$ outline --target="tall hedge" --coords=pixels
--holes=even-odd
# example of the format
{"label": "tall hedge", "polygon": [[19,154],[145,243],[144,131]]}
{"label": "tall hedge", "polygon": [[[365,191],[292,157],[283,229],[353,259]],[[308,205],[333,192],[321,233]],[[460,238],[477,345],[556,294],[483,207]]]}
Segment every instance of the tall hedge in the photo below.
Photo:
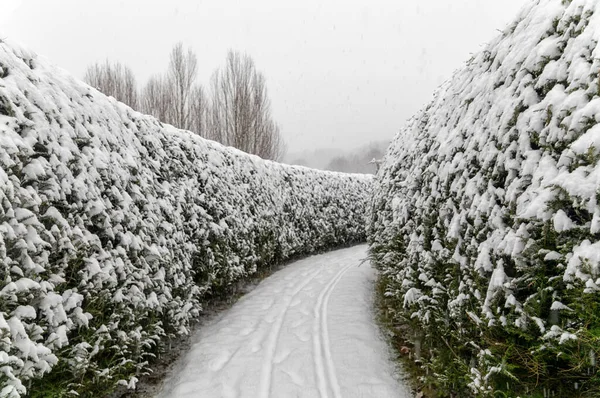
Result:
{"label": "tall hedge", "polygon": [[600,3],[595,0],[530,0],[516,20],[437,91],[432,102],[409,121],[392,143],[375,182],[375,196],[369,230],[370,253],[381,272],[384,311],[398,338],[405,340],[420,368],[421,382],[444,396],[499,396],[568,397],[600,395],[600,377],[596,359],[600,354],[600,50]]}
{"label": "tall hedge", "polygon": [[96,396],[119,384],[133,385],[168,339],[187,333],[207,298],[222,293],[235,282],[291,257],[365,240],[365,216],[372,178],[282,165],[227,148],[145,116],[87,86],[25,49],[0,43],[0,397],[39,396]]}

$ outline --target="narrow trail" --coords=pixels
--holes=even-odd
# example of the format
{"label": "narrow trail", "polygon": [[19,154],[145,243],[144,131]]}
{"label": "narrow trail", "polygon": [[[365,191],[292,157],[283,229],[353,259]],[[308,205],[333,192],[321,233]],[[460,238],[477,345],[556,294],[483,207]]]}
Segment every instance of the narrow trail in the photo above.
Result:
{"label": "narrow trail", "polygon": [[292,263],[265,280],[231,308],[196,332],[192,348],[179,362],[165,381],[158,398],[187,397],[212,397],[235,398],[247,397],[270,398],[292,397],[321,398],[373,397],[379,398],[412,396],[409,389],[396,380],[386,344],[381,338],[372,312],[372,299],[374,272],[368,263],[360,264],[366,256],[366,246],[362,245],[308,258]]}

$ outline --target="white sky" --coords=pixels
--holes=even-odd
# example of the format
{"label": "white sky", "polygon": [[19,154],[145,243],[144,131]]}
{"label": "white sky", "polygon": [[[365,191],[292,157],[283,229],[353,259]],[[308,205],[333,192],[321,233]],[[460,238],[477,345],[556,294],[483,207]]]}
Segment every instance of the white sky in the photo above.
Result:
{"label": "white sky", "polygon": [[130,65],[141,84],[153,73],[162,73],[166,68],[170,49],[179,40],[196,52],[200,62],[199,78],[206,86],[213,71],[223,63],[228,48],[249,53],[266,77],[275,119],[280,125],[290,152],[327,147],[351,149],[374,140],[391,139],[409,117],[429,101],[435,88],[511,21],[527,0],[376,0],[239,0],[0,0],[0,30],[3,36],[26,45],[77,76],[82,76],[87,65],[107,58]]}

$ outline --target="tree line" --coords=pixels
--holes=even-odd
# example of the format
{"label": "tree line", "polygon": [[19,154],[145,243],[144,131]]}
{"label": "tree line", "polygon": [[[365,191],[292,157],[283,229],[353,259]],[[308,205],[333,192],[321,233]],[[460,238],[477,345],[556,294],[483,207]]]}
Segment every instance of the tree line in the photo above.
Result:
{"label": "tree line", "polygon": [[195,53],[190,49],[185,50],[182,43],[177,43],[171,51],[168,68],[165,73],[152,76],[140,90],[132,70],[127,66],[119,62],[95,63],[86,69],[84,80],[104,93],[113,97],[137,110],[154,116],[163,122],[171,124],[179,128],[191,131],[201,136],[261,157],[266,159],[281,160],[285,152],[285,145],[281,136],[279,127],[272,117],[265,77],[261,72],[257,71],[253,60],[249,55],[230,50],[227,55],[225,65],[215,71],[211,78],[208,93],[197,80],[198,59]]}
{"label": "tree line", "polygon": [[378,171],[378,163],[384,156],[389,143],[385,141],[380,142],[372,142],[356,151],[347,154],[334,157],[324,169],[335,171],[350,173],[356,173],[373,174]]}

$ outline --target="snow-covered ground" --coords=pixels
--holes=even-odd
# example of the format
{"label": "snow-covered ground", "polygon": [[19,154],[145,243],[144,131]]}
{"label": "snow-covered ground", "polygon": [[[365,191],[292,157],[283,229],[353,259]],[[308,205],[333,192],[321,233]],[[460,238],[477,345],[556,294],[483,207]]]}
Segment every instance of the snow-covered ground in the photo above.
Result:
{"label": "snow-covered ground", "polygon": [[181,359],[165,382],[158,398],[185,397],[328,397],[336,398],[345,397],[411,397],[410,390],[394,377],[395,371],[386,346],[374,321],[372,302],[374,272],[368,262],[362,262],[366,255],[366,246],[362,245],[307,258],[289,265],[264,281],[229,310],[196,332],[191,350]]}

